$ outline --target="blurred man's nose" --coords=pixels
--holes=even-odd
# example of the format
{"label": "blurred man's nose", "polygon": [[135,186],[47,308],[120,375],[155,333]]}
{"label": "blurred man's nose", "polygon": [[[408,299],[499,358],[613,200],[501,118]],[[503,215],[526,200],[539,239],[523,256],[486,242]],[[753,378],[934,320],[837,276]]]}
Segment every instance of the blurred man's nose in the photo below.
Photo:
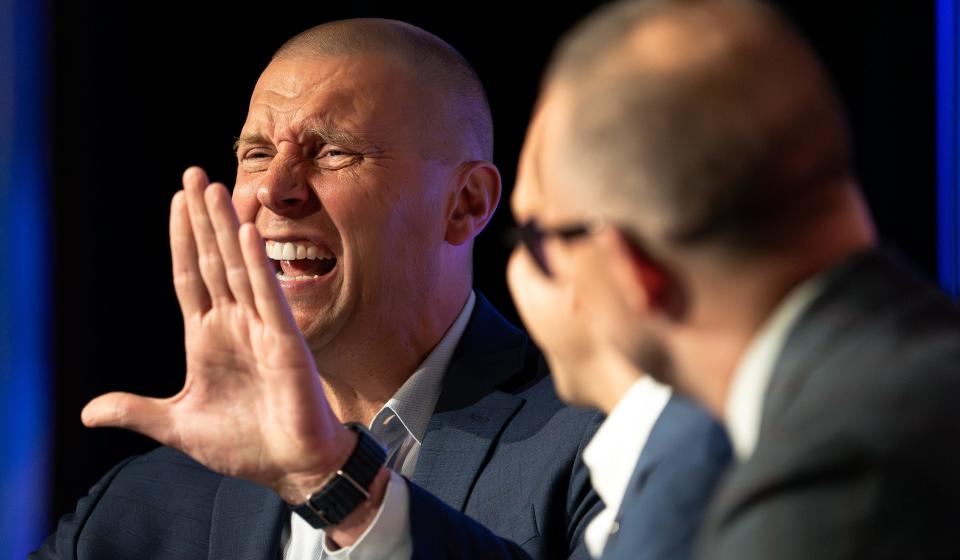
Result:
{"label": "blurred man's nose", "polygon": [[278,215],[295,219],[313,211],[318,204],[308,182],[307,171],[304,167],[309,167],[309,162],[300,162],[295,158],[282,154],[278,154],[271,163],[270,167],[265,171],[257,188],[256,196],[260,204]]}

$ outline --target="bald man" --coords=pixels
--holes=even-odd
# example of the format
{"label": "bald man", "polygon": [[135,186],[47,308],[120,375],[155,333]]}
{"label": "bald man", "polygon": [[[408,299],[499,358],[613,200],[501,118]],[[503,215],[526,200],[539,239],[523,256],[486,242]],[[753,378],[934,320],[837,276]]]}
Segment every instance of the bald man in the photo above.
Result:
{"label": "bald man", "polygon": [[237,181],[231,195],[197,168],[188,169],[172,202],[170,228],[174,282],[184,317],[187,367],[184,390],[168,400],[116,393],[95,398],[82,412],[86,426],[119,426],[149,435],[165,447],[117,466],[98,483],[44,545],[35,558],[312,559],[331,556],[353,558],[586,557],[582,531],[601,504],[591,488],[579,452],[600,421],[598,413],[565,407],[558,399],[541,358],[524,333],[509,325],[471,285],[472,243],[496,209],[501,189],[499,173],[492,163],[492,125],[484,90],[470,65],[445,42],[413,26],[386,20],[353,20],[318,26],[290,40],[278,51],[256,84],[237,146]]}
{"label": "bald man", "polygon": [[[563,396],[614,407],[633,378],[610,371],[647,373],[698,400],[727,426],[737,460],[712,502],[698,546],[699,557],[729,559],[960,558],[956,527],[960,512],[960,408],[960,315],[953,303],[877,245],[875,232],[851,165],[851,150],[843,113],[824,72],[805,42],[768,5],[747,0],[633,0],[606,6],[567,38],[553,61],[527,141],[513,206],[527,242],[510,257],[509,282],[525,324],[546,353]],[[617,539],[607,542],[604,559],[636,558],[641,549],[633,538],[655,523],[640,497],[625,494]]]}

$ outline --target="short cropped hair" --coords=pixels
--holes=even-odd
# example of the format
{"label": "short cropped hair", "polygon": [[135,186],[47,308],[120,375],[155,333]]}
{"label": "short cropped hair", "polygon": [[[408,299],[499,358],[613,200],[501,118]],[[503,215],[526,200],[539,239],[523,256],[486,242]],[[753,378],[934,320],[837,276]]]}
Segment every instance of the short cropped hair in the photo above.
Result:
{"label": "short cropped hair", "polygon": [[274,58],[325,55],[330,56],[375,53],[397,56],[413,69],[419,82],[440,92],[459,122],[454,124],[455,130],[466,132],[477,158],[490,161],[493,157],[493,128],[490,107],[482,84],[475,69],[456,49],[431,33],[407,23],[388,19],[365,18],[336,21],[316,26],[293,37],[276,51]]}
{"label": "short cropped hair", "polygon": [[[545,80],[570,92],[570,126],[562,140],[567,154],[577,162],[583,200],[618,222],[634,226],[635,233],[674,247],[721,243],[732,249],[775,247],[793,226],[816,212],[820,191],[852,173],[851,150],[845,116],[824,72],[806,42],[769,6],[747,0],[625,0],[608,6],[573,30],[557,49]],[[659,51],[642,37],[659,25],[668,31]]]}

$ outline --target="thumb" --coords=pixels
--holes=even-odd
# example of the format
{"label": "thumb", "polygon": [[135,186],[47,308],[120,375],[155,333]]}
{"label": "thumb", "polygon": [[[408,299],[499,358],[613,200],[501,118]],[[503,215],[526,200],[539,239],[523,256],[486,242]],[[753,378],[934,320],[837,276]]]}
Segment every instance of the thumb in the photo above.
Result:
{"label": "thumb", "polygon": [[145,397],[129,393],[113,392],[95,398],[86,405],[81,413],[81,420],[86,427],[114,427],[132,430],[164,443],[170,426],[169,417],[169,404],[165,400]]}

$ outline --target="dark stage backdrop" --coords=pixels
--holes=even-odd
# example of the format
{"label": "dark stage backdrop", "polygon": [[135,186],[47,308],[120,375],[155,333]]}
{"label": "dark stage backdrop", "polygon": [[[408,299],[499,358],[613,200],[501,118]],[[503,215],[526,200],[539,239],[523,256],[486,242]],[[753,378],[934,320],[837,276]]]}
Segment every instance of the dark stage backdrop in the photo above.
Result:
{"label": "dark stage backdrop", "polygon": [[[168,206],[185,166],[204,165],[213,179],[232,184],[235,170],[231,145],[243,122],[250,91],[271,54],[285,39],[317,23],[346,17],[371,16],[405,19],[446,39],[474,64],[488,91],[496,127],[496,158],[506,187],[498,216],[476,244],[476,283],[507,316],[516,318],[504,285],[504,268],[508,250],[501,243],[503,229],[511,223],[507,206],[518,154],[538,86],[540,73],[558,36],[600,2],[548,3],[490,1],[477,5],[357,0],[296,6],[280,2],[257,4],[235,3],[216,8],[197,2],[125,3],[52,1],[53,32],[52,158],[54,183],[56,403],[52,520],[73,508],[76,500],[112,465],[125,456],[150,450],[156,443],[118,430],[85,430],[78,416],[85,401],[108,390],[125,390],[156,396],[170,396],[179,390],[183,377],[182,326],[170,279],[167,232]],[[788,4],[787,9],[810,36],[837,80],[850,111],[858,149],[858,168],[883,236],[906,252],[931,278],[935,271],[935,205],[934,18],[932,2],[807,2]]]}

